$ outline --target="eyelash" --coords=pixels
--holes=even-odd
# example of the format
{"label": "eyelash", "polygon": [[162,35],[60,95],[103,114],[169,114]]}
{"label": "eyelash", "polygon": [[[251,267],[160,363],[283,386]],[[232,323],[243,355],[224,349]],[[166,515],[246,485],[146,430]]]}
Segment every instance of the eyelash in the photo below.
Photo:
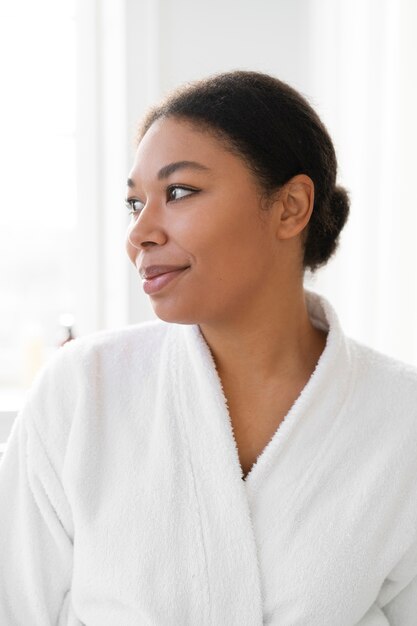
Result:
{"label": "eyelash", "polygon": [[[125,203],[128,210],[129,215],[135,215],[140,211],[134,210],[134,202],[141,202],[140,200],[133,198],[125,199]],[[176,189],[180,189],[196,193],[200,190],[196,189],[182,185],[177,184],[169,186],[166,190],[168,195],[171,191]],[[176,198],[172,199],[173,202],[185,199],[185,198],[189,197],[188,195],[183,197],[175,199]]]}

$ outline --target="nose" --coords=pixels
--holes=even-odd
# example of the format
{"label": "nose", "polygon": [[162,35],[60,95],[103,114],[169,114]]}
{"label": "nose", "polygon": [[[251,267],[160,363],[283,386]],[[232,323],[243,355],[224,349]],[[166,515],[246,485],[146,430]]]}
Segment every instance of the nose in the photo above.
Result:
{"label": "nose", "polygon": [[138,216],[133,215],[127,229],[126,244],[127,250],[130,257],[140,249],[155,245],[162,245],[166,242],[167,238],[163,223],[161,212],[156,204],[151,205],[148,201]]}

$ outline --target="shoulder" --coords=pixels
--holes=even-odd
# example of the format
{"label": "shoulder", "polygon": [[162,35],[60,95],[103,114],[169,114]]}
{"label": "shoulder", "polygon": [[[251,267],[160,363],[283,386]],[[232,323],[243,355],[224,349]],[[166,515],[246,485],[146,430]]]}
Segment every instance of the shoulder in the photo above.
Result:
{"label": "shoulder", "polygon": [[358,418],[365,429],[368,427],[377,439],[381,436],[381,442],[388,443],[389,438],[408,438],[410,443],[417,444],[417,368],[413,365],[383,353],[349,337],[348,342],[352,353],[354,366],[353,386],[350,397],[350,412]]}
{"label": "shoulder", "polygon": [[51,370],[63,368],[88,369],[99,369],[118,368],[122,369],[134,359],[137,363],[146,362],[149,369],[153,362],[157,362],[168,338],[175,325],[158,320],[153,320],[110,330],[103,330],[80,337],[66,344],[57,350],[46,367]]}
{"label": "shoulder", "polygon": [[359,374],[368,385],[372,385],[372,388],[378,389],[383,396],[388,395],[397,399],[402,395],[408,397],[408,394],[417,401],[417,367],[411,364],[379,351],[352,338],[348,338],[348,342],[355,355],[355,364]]}
{"label": "shoulder", "polygon": [[168,337],[174,325],[158,320],[153,320],[120,328],[95,332],[78,338],[57,349],[48,360],[36,377],[29,391],[26,407],[36,407],[44,411],[54,403],[63,408],[74,409],[80,397],[88,393],[97,392],[100,387],[104,388],[119,379],[121,380],[134,371],[138,381],[141,374],[148,373],[158,366]]}
{"label": "shoulder", "polygon": [[121,408],[116,405],[123,398],[126,403],[133,389],[144,389],[153,380],[163,358],[167,338],[174,325],[158,320],[153,320],[138,324],[110,330],[99,331],[76,339],[57,349],[48,360],[34,380],[20,413],[20,419],[30,429],[35,427],[48,449],[52,451],[60,444],[60,455],[64,454],[64,444],[75,421],[98,418],[106,408],[114,409],[115,414]]}
{"label": "shoulder", "polygon": [[162,342],[173,325],[158,319],[144,322],[114,329],[98,331],[78,338],[64,345],[59,351],[68,353],[74,358],[96,353],[121,352],[132,350],[143,349],[150,346],[157,347],[161,340]]}

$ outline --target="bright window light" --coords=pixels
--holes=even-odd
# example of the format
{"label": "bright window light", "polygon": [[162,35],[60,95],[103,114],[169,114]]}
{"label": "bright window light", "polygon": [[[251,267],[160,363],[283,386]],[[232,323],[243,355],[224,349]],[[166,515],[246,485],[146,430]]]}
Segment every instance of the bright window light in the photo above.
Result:
{"label": "bright window light", "polygon": [[0,165],[2,176],[0,197],[0,392],[27,388],[49,352],[60,344],[60,316],[73,313],[75,293],[75,276],[73,270],[77,236],[76,149],[76,66],[75,1],[20,0],[0,3],[0,57],[2,61],[2,90],[0,124]]}

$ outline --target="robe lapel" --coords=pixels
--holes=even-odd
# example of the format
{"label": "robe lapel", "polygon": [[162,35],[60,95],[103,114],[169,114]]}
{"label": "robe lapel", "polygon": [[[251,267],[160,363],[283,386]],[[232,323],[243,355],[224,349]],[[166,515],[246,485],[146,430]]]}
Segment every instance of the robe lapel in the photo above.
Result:
{"label": "robe lapel", "polygon": [[170,362],[174,367],[173,381],[176,387],[172,396],[175,400],[179,423],[183,431],[194,482],[195,496],[198,509],[206,561],[209,593],[210,617],[213,624],[226,624],[230,626],[255,626],[263,624],[261,590],[257,551],[248,501],[237,449],[226,401],[212,355],[197,325],[183,325],[173,324],[171,336],[171,355]]}
{"label": "robe lapel", "polygon": [[310,318],[315,326],[328,331],[326,344],[313,373],[277,430],[252,467],[246,479],[246,490],[250,501],[255,499],[258,491],[264,491],[271,487],[274,497],[282,506],[294,498],[303,481],[308,480],[308,470],[323,454],[327,439],[337,431],[336,419],[346,399],[350,386],[352,371],[350,350],[336,313],[328,301],[317,293],[305,289],[306,303]]}

